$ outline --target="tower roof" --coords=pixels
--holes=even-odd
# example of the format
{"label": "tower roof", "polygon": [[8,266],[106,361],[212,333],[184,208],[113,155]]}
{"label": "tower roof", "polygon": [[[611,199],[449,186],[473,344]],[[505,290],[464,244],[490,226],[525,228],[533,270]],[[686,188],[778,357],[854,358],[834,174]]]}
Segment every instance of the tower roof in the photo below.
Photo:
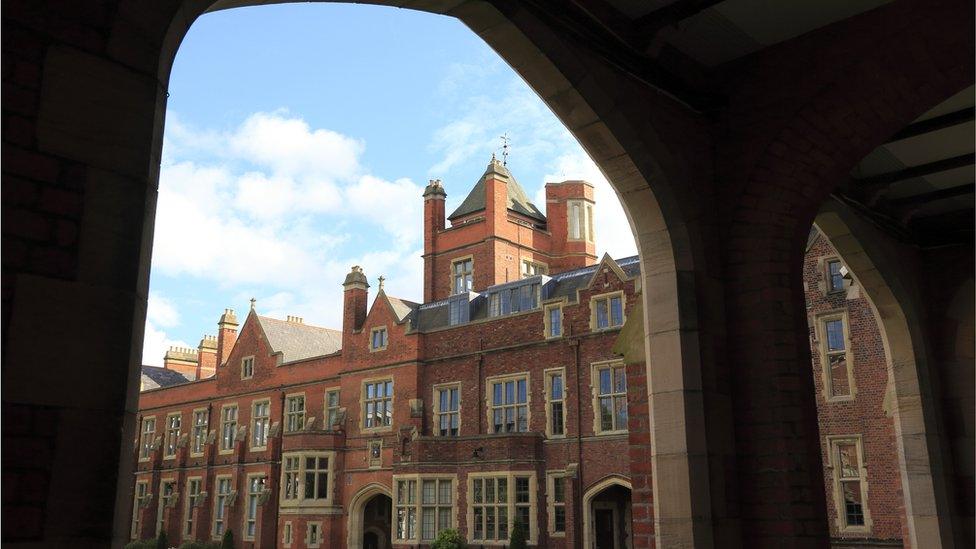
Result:
{"label": "tower roof", "polygon": [[447,219],[453,219],[486,209],[486,187],[485,182],[489,175],[502,176],[508,180],[508,198],[507,205],[508,209],[520,214],[542,222],[546,222],[546,217],[528,198],[524,190],[507,168],[493,156],[484,173],[461,204]]}

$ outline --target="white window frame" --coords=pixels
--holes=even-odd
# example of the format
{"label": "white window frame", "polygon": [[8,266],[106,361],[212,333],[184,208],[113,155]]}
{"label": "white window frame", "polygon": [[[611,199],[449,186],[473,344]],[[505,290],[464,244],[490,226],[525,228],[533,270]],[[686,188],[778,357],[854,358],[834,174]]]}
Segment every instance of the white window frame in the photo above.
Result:
{"label": "white window frame", "polygon": [[[485,379],[485,401],[487,421],[490,434],[505,434],[521,432],[532,432],[532,416],[531,377],[528,371],[515,373],[492,376]],[[498,408],[504,409],[511,407],[515,407],[515,431],[496,431],[493,420],[494,410]],[[503,401],[504,397],[504,383],[508,381],[516,381],[515,394],[516,402],[511,404],[505,403],[497,406],[493,405],[493,388],[496,383],[503,383]],[[523,378],[526,384],[526,403],[517,403],[518,394],[517,381]],[[526,427],[524,431],[518,429],[518,408],[522,406],[526,407]]]}
{"label": "white window frame", "polygon": [[[201,496],[203,483],[202,477],[198,476],[194,476],[186,478],[186,487],[184,501],[184,516],[182,532],[184,539],[191,539],[194,522],[193,517],[193,510],[198,504],[198,500]],[[196,490],[190,489],[195,486]]]}
{"label": "white window frame", "polygon": [[241,380],[253,378],[254,372],[254,367],[255,357],[251,354],[250,356],[242,357],[241,362]]}
{"label": "white window frame", "polygon": [[[163,444],[164,454],[164,460],[170,460],[175,459],[178,452],[179,440],[182,433],[182,412],[173,412],[166,415],[166,420]],[[177,419],[179,424],[174,428],[171,419]]]}
{"label": "white window frame", "polygon": [[[844,533],[871,533],[873,524],[869,508],[868,492],[869,494],[867,467],[865,462],[862,435],[855,434],[853,435],[834,435],[826,437],[829,450],[829,464],[831,471],[834,503],[837,514],[836,525],[839,532]],[[847,525],[847,519],[846,506],[841,485],[844,480],[854,480],[848,477],[842,477],[839,448],[840,443],[853,443],[856,447],[862,508],[864,519],[864,525]]]}
{"label": "white window frame", "polygon": [[[211,518],[211,538],[215,540],[221,539],[227,527],[228,511],[228,506],[227,499],[229,499],[234,490],[233,475],[216,475],[214,481],[213,514]],[[220,491],[222,479],[227,481],[228,492],[223,492]],[[218,512],[223,503],[222,514]],[[218,524],[222,527],[218,533]]]}
{"label": "white window frame", "polygon": [[[552,537],[565,537],[567,528],[566,520],[568,516],[566,513],[566,485],[572,478],[563,470],[560,471],[547,471],[546,475],[547,481],[546,492],[548,523],[548,535]],[[556,524],[555,513],[557,508],[563,508],[564,523],[562,531],[556,530]],[[558,503],[555,499],[555,489],[556,479],[559,479],[563,484],[563,501]]]}
{"label": "white window frame", "polygon": [[[234,452],[234,447],[237,441],[237,433],[240,423],[240,410],[238,402],[223,404],[221,407],[221,413],[219,425],[220,430],[219,435],[220,440],[218,450],[218,454],[230,454]],[[229,433],[230,436],[229,447],[225,447],[226,437],[228,424],[232,424],[233,426]],[[234,409],[234,417],[232,422],[227,420],[227,410]]]}
{"label": "white window frame", "polygon": [[[821,366],[824,398],[826,402],[842,402],[854,400],[857,392],[854,371],[855,366],[850,333],[850,324],[847,309],[828,312],[816,316],[816,330]],[[831,373],[830,357],[841,354],[841,352],[828,350],[829,341],[826,327],[828,322],[840,320],[842,327],[845,347],[842,352],[845,356],[849,390],[849,395],[834,395],[833,379]]]}
{"label": "white window frame", "polygon": [[[458,500],[457,493],[458,486],[457,475],[439,474],[415,474],[411,475],[393,475],[393,512],[392,529],[393,543],[398,544],[428,544],[432,542],[440,531],[444,529],[456,529],[458,522],[457,504]],[[423,515],[425,509],[433,509],[434,517],[434,533],[432,537],[423,537]],[[414,519],[414,535],[409,537],[409,529],[402,537],[399,523],[400,509],[403,509],[409,521],[410,511]],[[434,482],[434,503],[425,503],[423,499],[423,488],[425,482]],[[444,482],[450,482],[450,492],[447,503],[441,500],[440,485]],[[450,510],[451,516],[445,528],[440,528],[440,511],[446,508]],[[401,497],[403,487],[408,487],[410,483],[414,483],[413,500],[409,499],[409,490],[406,497]]]}
{"label": "white window frame", "polygon": [[[266,473],[251,473],[246,476],[244,505],[243,514],[242,539],[246,541],[255,541],[257,530],[257,524],[260,512],[260,497],[268,482]],[[252,490],[252,481],[259,478],[265,480],[260,484],[261,490],[256,492]],[[254,516],[250,517],[252,497],[254,502]],[[248,532],[252,522],[254,526],[254,534]]]}
{"label": "white window frame", "polygon": [[[628,432],[628,425],[621,426],[617,424],[617,409],[616,402],[618,398],[622,398],[627,405],[628,421],[629,419],[629,403],[627,399],[627,378],[626,365],[619,359],[604,361],[592,363],[591,368],[592,405],[594,418],[593,429],[596,435],[606,435],[623,434]],[[600,398],[609,397],[614,403],[610,429],[603,429],[600,405]],[[610,369],[611,375],[611,393],[600,395],[599,375],[601,370]],[[618,368],[624,372],[625,387],[623,393],[615,391],[613,372]]]}
{"label": "white window frame", "polygon": [[[284,429],[285,432],[298,432],[304,430],[307,414],[306,396],[304,392],[298,393],[285,394]],[[300,410],[292,410],[292,406],[293,402],[300,402]]]}
{"label": "white window frame", "polygon": [[[529,510],[529,522],[526,526],[528,544],[533,545],[538,544],[538,494],[537,477],[535,471],[503,471],[488,473],[469,473],[467,479],[467,507],[468,543],[475,545],[490,545],[495,546],[508,545],[516,514],[515,507],[520,506],[527,506]],[[504,506],[507,510],[507,535],[502,539],[483,539],[475,538],[475,527],[474,518],[476,506],[493,506],[497,508]],[[476,480],[495,479],[506,478],[508,494],[507,502],[498,504],[486,503],[479,504],[475,502],[474,484]],[[515,503],[516,496],[515,483],[516,477],[527,477],[529,484],[529,503]],[[497,484],[495,489],[497,494]]]}
{"label": "white window frame", "polygon": [[[140,431],[140,453],[138,461],[145,462],[151,459],[156,433],[157,416],[143,416]],[[147,429],[147,426],[151,426],[151,429]]]}
{"label": "white window frame", "polygon": [[149,482],[144,480],[136,482],[134,488],[133,513],[130,528],[130,539],[135,540],[139,538],[139,531],[142,525],[141,514],[142,502],[149,494]]}
{"label": "white window frame", "polygon": [[[433,394],[432,403],[432,418],[433,436],[452,437],[457,437],[461,436],[461,425],[462,417],[461,410],[463,405],[462,398],[462,389],[461,382],[448,382],[434,385],[432,389]],[[440,395],[442,391],[449,391],[456,388],[458,397],[458,405],[456,410],[442,410],[440,403]],[[445,415],[457,415],[457,434],[442,434],[440,426],[441,417]]]}
{"label": "white window frame", "polygon": [[[335,424],[330,417],[334,411],[337,421],[341,414],[341,388],[337,387],[325,389],[324,396],[324,417],[323,429],[329,431],[333,430]],[[335,406],[330,406],[329,398],[331,393],[336,393],[336,401]]]}
{"label": "white window frame", "polygon": [[[377,352],[386,350],[388,348],[389,340],[389,332],[386,325],[383,325],[372,328],[370,332],[369,348],[370,352]],[[379,333],[381,337],[381,345],[377,346],[376,343],[376,337]]]}
{"label": "white window frame", "polygon": [[[365,379],[361,383],[360,430],[362,432],[370,432],[391,431],[393,428],[393,408],[395,401],[395,384],[392,376],[385,376],[375,378]],[[390,421],[389,425],[385,423],[387,415],[382,416],[383,420],[382,425],[378,425],[367,426],[367,409],[369,404],[374,404],[383,401],[385,408],[389,415]],[[378,398],[367,398],[367,386],[379,383],[384,383],[384,393],[387,381],[392,384],[390,395]]]}
{"label": "white window frame", "polygon": [[[250,451],[263,451],[267,449],[268,445],[268,431],[270,431],[272,410],[271,409],[271,398],[263,398],[261,399],[253,400],[251,404],[250,433],[251,442],[250,447]],[[262,404],[267,404],[267,415],[258,417],[257,412],[258,406]],[[263,420],[263,426],[259,434],[258,423],[259,420]],[[259,442],[263,442],[263,444],[256,444]]]}
{"label": "white window frame", "polygon": [[[281,476],[279,500],[280,509],[282,513],[291,513],[324,512],[325,507],[332,505],[335,488],[336,462],[336,451],[301,451],[283,453],[281,457]],[[328,459],[328,466],[326,470],[326,498],[305,498],[306,480],[306,473],[312,472],[307,469],[307,462],[309,458],[319,459],[324,458]],[[290,472],[295,475],[294,486],[296,490],[295,497],[287,497],[288,476]],[[297,459],[298,469],[286,469],[286,460]],[[316,469],[312,471],[322,471]],[[320,479],[316,478],[316,483]]]}
{"label": "white window frame", "polygon": [[[544,370],[544,387],[546,411],[546,427],[545,431],[547,438],[565,438],[567,430],[566,415],[567,417],[567,398],[566,369],[562,367]],[[554,415],[553,406],[556,402],[561,403],[562,433],[555,433],[553,429],[553,421]],[[557,375],[561,376],[562,380],[562,399],[553,399],[551,379]]]}
{"label": "white window frame", "polygon": [[[565,335],[565,318],[563,306],[564,302],[561,301],[556,303],[544,304],[543,307],[544,335],[545,339],[562,339]],[[552,320],[550,317],[550,311],[558,311],[559,325],[560,330],[558,334],[554,334],[552,330]]]}
{"label": "white window frame", "polygon": [[[465,291],[473,291],[474,287],[474,259],[473,255],[466,255],[468,256],[458,257],[451,260],[450,274],[451,290],[451,295],[461,294]],[[466,270],[461,272],[460,277],[455,270],[455,264],[462,263],[470,261],[470,271]],[[465,281],[469,280],[470,283],[467,288],[463,290],[459,290],[458,285],[458,277]]]}
{"label": "white window frame", "polygon": [[[623,291],[621,290],[592,296],[590,300],[590,327],[591,331],[603,331],[620,329],[626,322],[626,297]],[[619,324],[614,324],[612,302],[616,298],[620,300],[621,317]],[[607,323],[607,326],[600,327],[598,324],[598,309],[601,308],[601,302],[605,302]]]}
{"label": "white window frame", "polygon": [[[192,421],[191,429],[190,452],[190,457],[200,457],[204,455],[209,427],[209,410],[206,408],[197,408],[192,411],[191,419]],[[203,424],[199,423],[200,413],[204,419]]]}

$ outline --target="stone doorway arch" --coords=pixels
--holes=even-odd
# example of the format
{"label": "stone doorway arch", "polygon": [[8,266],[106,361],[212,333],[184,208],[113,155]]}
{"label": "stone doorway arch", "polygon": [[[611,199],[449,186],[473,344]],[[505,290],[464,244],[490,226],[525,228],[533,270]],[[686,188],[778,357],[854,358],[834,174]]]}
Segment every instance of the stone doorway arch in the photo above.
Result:
{"label": "stone doorway arch", "polygon": [[[392,507],[392,493],[390,488],[378,483],[371,483],[362,488],[352,498],[347,509],[347,532],[346,547],[350,549],[365,549],[364,540],[366,534],[370,533],[376,536],[377,544],[376,549],[386,549],[391,544],[391,538],[382,529],[375,526],[366,526],[365,512],[370,503],[376,498],[384,498],[389,501],[390,507]],[[386,516],[392,521],[392,508]]]}
{"label": "stone doorway arch", "polygon": [[[632,493],[632,485],[628,479],[618,476],[611,476],[598,481],[585,491],[582,499],[583,519],[583,549],[629,549],[633,547],[632,538],[630,494]],[[599,520],[598,513],[605,513],[612,524],[608,532],[604,532],[607,543],[599,544],[597,539],[601,537],[598,526]],[[616,501],[595,501],[617,488]],[[620,498],[626,490],[626,501]]]}

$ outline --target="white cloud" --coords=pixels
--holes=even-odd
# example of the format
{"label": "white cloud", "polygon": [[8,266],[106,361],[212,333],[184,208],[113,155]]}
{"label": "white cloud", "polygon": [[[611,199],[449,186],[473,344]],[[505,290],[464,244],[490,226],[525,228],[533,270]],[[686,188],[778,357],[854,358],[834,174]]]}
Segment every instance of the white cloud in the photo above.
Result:
{"label": "white cloud", "polygon": [[144,334],[143,357],[143,364],[157,366],[162,366],[164,355],[170,346],[191,347],[195,348],[195,345],[190,345],[181,340],[172,339],[163,331],[158,329],[151,321],[147,322]]}
{"label": "white cloud", "polygon": [[147,316],[147,321],[162,327],[174,327],[179,325],[180,318],[176,308],[172,301],[154,292],[150,292],[148,299]]}

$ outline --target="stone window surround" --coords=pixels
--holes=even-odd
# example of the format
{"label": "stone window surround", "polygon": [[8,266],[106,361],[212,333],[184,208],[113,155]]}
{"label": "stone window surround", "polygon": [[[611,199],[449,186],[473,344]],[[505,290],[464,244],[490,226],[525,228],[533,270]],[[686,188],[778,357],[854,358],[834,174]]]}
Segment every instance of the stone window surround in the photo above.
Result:
{"label": "stone window surround", "polygon": [[504,478],[508,479],[509,500],[507,504],[508,508],[508,527],[510,533],[515,517],[515,477],[529,477],[529,508],[530,524],[526,525],[527,535],[527,544],[532,545],[537,545],[539,541],[538,536],[538,496],[537,477],[535,471],[500,471],[485,473],[469,473],[466,480],[467,508],[467,517],[466,522],[468,530],[467,535],[469,545],[490,546],[507,546],[510,540],[477,540],[473,539],[474,531],[474,495],[473,487],[475,479],[496,478]]}
{"label": "stone window surround", "polygon": [[[251,415],[249,423],[250,439],[251,442],[249,447],[250,451],[265,451],[268,447],[269,432],[272,424],[271,419],[272,414],[271,407],[271,398],[262,398],[251,401]],[[264,441],[264,445],[254,445],[257,430],[255,427],[257,418],[256,413],[256,407],[263,403],[268,403],[267,425],[263,433]]]}
{"label": "stone window surround", "polygon": [[[229,497],[234,491],[234,477],[230,474],[215,475],[214,480],[214,485],[213,510],[211,520],[211,539],[216,540],[222,540],[223,532],[217,534],[217,507],[219,502],[220,496]],[[223,478],[229,480],[230,491],[226,494],[219,493],[220,482]],[[225,500],[224,509],[224,515],[221,519],[225,532],[227,528],[228,508],[228,504]]]}
{"label": "stone window surround", "polygon": [[[254,370],[254,355],[250,355],[241,358],[241,380],[249,379],[253,378]],[[250,360],[249,367],[250,372],[248,374],[248,368],[246,367]]]}
{"label": "stone window surround", "polygon": [[[564,338],[566,330],[565,323],[564,306],[569,302],[565,297],[557,301],[542,303],[543,312],[544,334],[544,339],[551,340]],[[558,309],[560,318],[560,331],[559,335],[552,335],[551,330],[550,309]]]}
{"label": "stone window surround", "polygon": [[[566,438],[566,430],[567,400],[566,395],[567,391],[566,376],[566,371],[565,367],[548,368],[543,371],[544,377],[544,389],[546,408],[546,424],[545,433],[547,438]],[[563,385],[562,389],[563,393],[562,401],[563,430],[563,434],[552,434],[552,427],[551,387],[550,379],[555,374],[562,374]]]}
{"label": "stone window surround", "polygon": [[[384,351],[388,348],[389,342],[389,331],[386,325],[380,325],[372,328],[370,332],[369,347],[370,353],[375,352]],[[381,331],[384,332],[383,345],[378,347],[374,347],[374,337],[376,333]]]}
{"label": "stone window surround", "polygon": [[[139,455],[138,461],[142,462],[146,462],[151,459],[156,431],[157,418],[154,414],[153,416],[143,416],[140,427],[139,450],[140,454]],[[147,422],[151,423],[153,428],[152,431],[147,432],[146,428]],[[146,438],[147,433],[153,435],[147,442]],[[148,442],[148,451],[146,451],[147,444]]]}
{"label": "stone window surround", "polygon": [[[210,420],[208,408],[196,408],[192,410],[191,415],[192,420],[189,447],[190,445],[189,455],[192,457],[201,457],[204,455],[204,451],[208,434]],[[194,448],[197,434],[197,428],[200,427],[196,422],[198,415],[201,411],[205,414],[206,420],[203,425],[203,435],[202,442],[200,446],[201,450],[200,452],[194,452]]]}
{"label": "stone window surround", "polygon": [[[252,479],[261,478],[265,478],[263,489],[267,489],[268,477],[267,473],[263,472],[248,473],[245,478],[245,496],[242,502],[242,523],[241,538],[245,541],[254,541],[256,536],[249,536],[247,532],[247,526],[249,521],[248,512],[249,498],[254,495],[259,499],[261,492],[250,492]],[[257,524],[260,514],[260,503],[255,507],[255,515],[254,519],[255,525],[255,532],[257,532]]]}
{"label": "stone window surround", "polygon": [[470,273],[471,279],[471,290],[474,290],[475,267],[474,254],[468,254],[470,255],[461,256],[451,259],[450,266],[450,295],[456,295],[455,288],[456,290],[455,275],[455,264],[458,263],[470,260],[471,262],[471,269]]}
{"label": "stone window surround", "polygon": [[200,498],[203,493],[203,477],[199,476],[190,476],[186,478],[186,485],[184,501],[184,516],[182,532],[182,537],[185,541],[191,539],[193,532],[189,531],[192,527],[192,516],[194,505],[191,505],[194,494],[191,491],[190,487],[192,482],[196,480],[198,489],[195,495],[196,498]]}
{"label": "stone window surround", "polygon": [[[566,200],[567,240],[577,242],[593,242],[595,241],[592,229],[593,225],[592,217],[594,214],[593,208],[595,203],[591,200],[583,198]],[[579,212],[580,233],[579,237],[573,237],[573,209],[574,205],[580,208]]]}
{"label": "stone window surround", "polygon": [[[382,381],[394,382],[392,375],[385,375],[362,379],[360,383],[360,406],[359,429],[360,433],[369,433],[393,431],[393,422],[391,418],[391,424],[371,427],[366,427],[366,384],[375,383]],[[389,398],[389,410],[393,411],[396,400],[395,393],[395,382],[393,394]]]}
{"label": "stone window surround", "polygon": [[134,540],[138,538],[141,527],[140,512],[141,502],[145,497],[149,495],[149,482],[145,480],[136,482],[134,487],[133,510],[130,531],[130,539]]}
{"label": "stone window surround", "polygon": [[[596,295],[592,295],[589,302],[590,318],[590,330],[593,332],[600,332],[620,329],[626,322],[627,317],[626,306],[626,297],[623,290],[619,290]],[[608,326],[603,328],[597,328],[597,300],[607,300]],[[612,325],[612,312],[610,300],[615,297],[619,297],[621,302],[621,323],[618,325]]]}
{"label": "stone window surround", "polygon": [[[169,413],[166,415],[166,419],[164,427],[163,446],[163,460],[171,460],[175,459],[178,452],[179,440],[182,434],[182,413],[178,411]],[[173,444],[173,451],[170,455],[169,451],[169,441],[171,426],[170,419],[178,416],[180,424],[176,431],[175,440]]]}
{"label": "stone window surround", "polygon": [[[868,496],[869,492],[866,461],[864,457],[862,434],[850,434],[848,435],[826,435],[826,446],[829,450],[827,466],[830,470],[832,479],[832,494],[834,501],[834,507],[837,514],[835,522],[838,531],[842,533],[850,533],[871,534],[873,523],[871,517]],[[861,497],[864,519],[864,525],[846,526],[846,512],[840,486],[838,455],[837,445],[842,442],[855,442],[857,451],[861,490]]]}
{"label": "stone window surround", "polygon": [[[855,367],[853,353],[848,312],[845,308],[825,312],[818,314],[814,317],[815,323],[815,334],[822,378],[824,400],[829,403],[853,401],[856,397],[857,391],[854,371]],[[827,321],[839,319],[842,323],[844,334],[847,371],[850,395],[831,396],[833,391],[827,348],[827,337],[825,325]]]}
{"label": "stone window surround", "polygon": [[[602,430],[599,403],[599,371],[603,369],[617,367],[625,367],[624,363],[620,358],[601,361],[591,363],[591,384],[593,419],[593,431],[595,435],[603,436],[625,434],[629,431],[626,426],[622,429],[618,428],[613,430]],[[629,408],[628,410],[628,419],[629,417]]]}
{"label": "stone window surround", "polygon": [[[173,497],[178,494],[176,492],[177,482],[176,477],[166,477],[159,480],[159,495],[157,503],[157,508],[155,529],[154,531],[156,536],[158,536],[164,524],[164,515],[165,509],[168,505],[169,498]],[[165,486],[170,483],[173,487],[173,491],[169,497],[165,497]]]}
{"label": "stone window surround", "polygon": [[529,371],[523,371],[496,375],[485,378],[485,400],[487,424],[489,434],[497,434],[504,435],[510,433],[495,433],[493,425],[493,420],[492,387],[493,383],[502,382],[524,378],[526,382],[526,432],[532,432],[532,408],[531,377]]}
{"label": "stone window surround", "polygon": [[283,529],[282,542],[283,546],[287,548],[292,546],[293,536],[293,525],[292,521],[285,521],[283,525]]}
{"label": "stone window surround", "polygon": [[[322,539],[323,538],[322,521],[311,521],[306,523],[306,531],[305,540],[306,547],[313,549],[321,547]],[[310,543],[312,529],[315,526],[317,539],[316,543]]]}
{"label": "stone window surround", "polygon": [[[549,266],[547,263],[531,258],[526,258],[522,257],[519,262],[520,268],[520,277],[524,278],[532,276],[536,276],[536,274],[548,274],[549,270]],[[524,268],[528,265],[536,266],[542,268],[542,272],[527,275]]]}
{"label": "stone window surround", "polygon": [[[218,438],[220,439],[218,445],[218,454],[226,455],[234,453],[234,446],[237,442],[236,433],[240,426],[240,409],[237,401],[221,405],[221,413],[220,417]],[[223,434],[225,423],[225,410],[229,408],[233,408],[237,410],[236,415],[235,413],[234,430],[235,436],[230,448],[223,448]]]}
{"label": "stone window surround", "polygon": [[333,408],[336,410],[336,416],[339,417],[341,409],[341,386],[333,386],[331,387],[325,387],[323,394],[323,422],[322,429],[330,431],[333,429],[333,425],[329,425],[329,413],[330,409],[329,402],[329,395],[332,391],[338,393],[337,405]]}
{"label": "stone window surround", "polygon": [[[279,514],[325,513],[325,507],[331,506],[334,500],[336,468],[336,452],[332,450],[305,450],[293,452],[286,452],[281,455],[281,475],[279,487]],[[306,469],[305,459],[311,457],[328,457],[327,490],[327,497],[323,499],[307,499],[303,497],[304,491],[304,481]],[[300,497],[294,500],[284,500],[285,473],[284,463],[286,458],[299,458],[299,468],[297,472],[299,480],[298,488]]]}
{"label": "stone window surround", "polygon": [[[306,394],[303,390],[303,392],[289,393],[285,394],[285,407],[283,413],[283,432],[297,432],[303,430],[308,419],[308,410]],[[299,396],[302,400],[302,408],[301,412],[290,412],[289,407],[291,399],[298,398]],[[291,416],[301,416],[301,425],[295,429],[289,429],[289,420]]]}
{"label": "stone window surround", "polygon": [[[456,474],[414,474],[394,475],[392,479],[393,495],[392,499],[393,513],[391,524],[392,535],[396,544],[412,544],[429,543],[434,540],[421,540],[422,534],[422,507],[426,506],[422,504],[422,494],[423,480],[451,480],[451,511],[452,515],[451,522],[451,528],[458,529],[458,478]],[[396,507],[414,507],[416,511],[416,525],[415,530],[416,536],[412,538],[396,539]],[[414,504],[397,505],[397,497],[398,481],[407,481],[416,480],[416,495]],[[443,507],[443,505],[425,505],[429,507]],[[435,529],[436,531],[437,518],[435,513]],[[439,533],[435,531],[435,536]],[[435,500],[437,495],[435,492]]]}
{"label": "stone window surround", "polygon": [[[555,507],[556,507],[554,486],[556,478],[564,479],[564,482],[572,477],[564,470],[548,470],[546,473],[546,493],[548,524],[548,535],[552,537],[566,537],[566,531],[559,532],[555,530]],[[561,503],[564,509],[568,508],[565,501]],[[565,497],[565,485],[564,487],[564,499]]]}
{"label": "stone window surround", "polygon": [[828,256],[821,259],[820,263],[822,272],[824,277],[824,295],[835,294],[840,294],[846,291],[846,285],[842,276],[841,281],[841,288],[832,288],[831,285],[832,279],[830,271],[830,265],[835,262],[840,264],[843,268],[844,264],[840,257],[836,256]]}
{"label": "stone window surround", "polygon": [[[443,389],[448,389],[456,387],[458,390],[458,409],[449,413],[457,413],[458,417],[458,434],[454,436],[462,436],[462,430],[461,426],[463,421],[462,410],[463,405],[462,398],[462,383],[458,381],[446,382],[433,385],[432,390],[432,436],[441,436],[439,433],[439,421],[441,412],[440,407],[439,391]],[[449,437],[452,435],[443,435]]]}

